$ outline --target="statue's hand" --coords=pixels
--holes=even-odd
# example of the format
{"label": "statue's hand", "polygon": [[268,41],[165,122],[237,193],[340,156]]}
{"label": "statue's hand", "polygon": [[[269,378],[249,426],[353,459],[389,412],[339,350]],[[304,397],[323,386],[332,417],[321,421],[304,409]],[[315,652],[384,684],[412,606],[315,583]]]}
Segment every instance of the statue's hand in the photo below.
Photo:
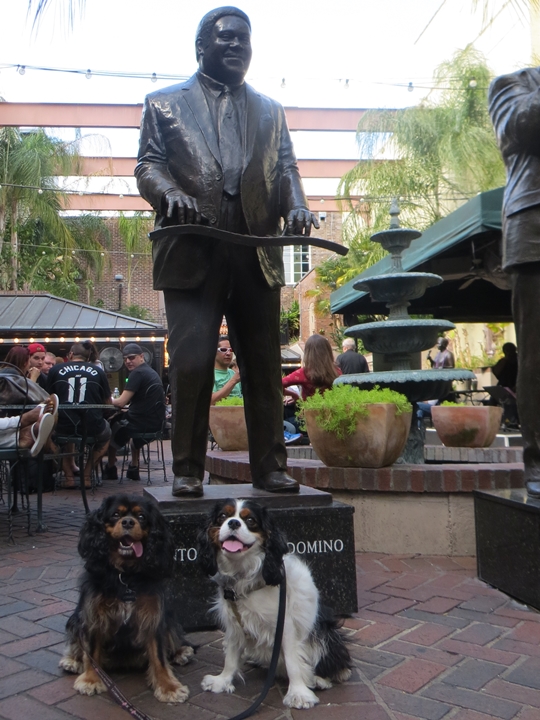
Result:
{"label": "statue's hand", "polygon": [[199,224],[203,221],[203,217],[200,213],[196,199],[186,194],[179,190],[171,190],[164,194],[163,204],[166,217],[175,219],[180,224]]}
{"label": "statue's hand", "polygon": [[320,227],[319,222],[315,215],[306,208],[295,208],[288,213],[287,220],[287,234],[302,235],[310,236],[312,224],[317,229]]}

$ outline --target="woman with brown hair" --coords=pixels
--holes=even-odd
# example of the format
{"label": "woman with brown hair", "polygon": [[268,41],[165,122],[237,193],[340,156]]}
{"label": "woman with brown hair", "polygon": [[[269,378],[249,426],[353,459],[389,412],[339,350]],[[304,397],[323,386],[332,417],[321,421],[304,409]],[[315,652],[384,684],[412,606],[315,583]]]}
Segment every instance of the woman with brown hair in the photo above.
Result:
{"label": "woman with brown hair", "polygon": [[303,367],[281,379],[285,394],[296,397],[296,393],[286,390],[290,386],[300,386],[303,400],[313,395],[318,390],[323,391],[330,388],[335,378],[342,373],[335,364],[332,349],[328,340],[321,335],[316,334],[309,337],[306,342],[304,350]]}
{"label": "woman with brown hair", "polygon": [[23,375],[35,381],[35,377],[39,375],[39,370],[35,368],[36,371],[33,378],[29,371],[29,366],[30,354],[27,347],[16,345],[10,349],[4,361],[17,367]]}

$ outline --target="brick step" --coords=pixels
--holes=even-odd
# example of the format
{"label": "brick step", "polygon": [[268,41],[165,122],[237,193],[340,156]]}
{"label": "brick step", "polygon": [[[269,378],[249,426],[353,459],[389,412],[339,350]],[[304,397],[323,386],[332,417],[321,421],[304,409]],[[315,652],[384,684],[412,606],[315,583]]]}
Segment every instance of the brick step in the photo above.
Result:
{"label": "brick step", "polygon": [[[522,463],[448,463],[417,465],[399,464],[383,468],[345,468],[327,467],[319,460],[289,457],[288,471],[299,483],[322,490],[334,490],[415,493],[471,493],[475,490],[522,488],[524,484]],[[206,469],[214,482],[241,483],[251,483],[248,452],[227,452],[215,450],[207,452]]]}

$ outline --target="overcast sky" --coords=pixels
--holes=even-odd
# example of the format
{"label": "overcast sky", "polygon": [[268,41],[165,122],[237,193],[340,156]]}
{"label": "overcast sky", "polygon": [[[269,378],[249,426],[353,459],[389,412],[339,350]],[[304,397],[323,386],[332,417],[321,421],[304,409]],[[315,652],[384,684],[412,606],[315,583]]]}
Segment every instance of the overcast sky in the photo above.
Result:
{"label": "overcast sky", "polygon": [[[286,105],[348,107],[399,107],[417,103],[428,91],[434,67],[471,42],[485,54],[495,74],[507,72],[530,63],[530,30],[508,8],[480,38],[482,12],[471,13],[472,0],[271,0],[244,0],[239,5],[252,20],[253,59],[247,78],[255,87]],[[76,21],[73,31],[66,30],[53,9],[46,14],[36,35],[26,17],[27,0],[0,0],[0,25],[2,29],[0,63],[63,68],[190,75],[195,71],[194,38],[198,22],[204,13],[216,6],[216,2],[177,0],[87,0],[84,17]],[[0,70],[0,95],[7,101],[141,103],[145,94],[172,81],[159,79],[154,85],[148,80],[75,76],[27,69],[23,77],[11,68]],[[65,0],[53,0],[53,6],[65,5]],[[406,91],[409,82],[415,86],[414,92]]]}

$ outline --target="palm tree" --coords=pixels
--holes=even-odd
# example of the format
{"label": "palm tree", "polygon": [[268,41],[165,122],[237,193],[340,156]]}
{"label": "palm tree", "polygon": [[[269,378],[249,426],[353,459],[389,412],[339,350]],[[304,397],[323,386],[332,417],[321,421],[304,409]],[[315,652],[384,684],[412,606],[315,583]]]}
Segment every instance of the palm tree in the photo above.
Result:
{"label": "palm tree", "polygon": [[[343,209],[350,211],[344,226],[345,239],[351,248],[350,257],[336,266],[341,272],[337,280],[340,285],[381,258],[381,249],[372,247],[369,238],[373,232],[388,226],[388,211],[392,197],[399,197],[402,210],[401,221],[410,226],[425,229],[477,193],[504,185],[505,173],[487,109],[487,93],[490,80],[490,73],[482,56],[471,47],[456,54],[452,60],[440,66],[435,73],[435,89],[429,98],[418,106],[395,112],[371,111],[365,114],[359,123],[357,136],[362,160],[342,178],[339,188]],[[358,203],[349,199],[354,195],[362,195]]]}
{"label": "palm tree", "polygon": [[71,143],[67,144],[51,137],[42,129],[23,132],[17,128],[0,128],[0,253],[9,230],[11,261],[11,285],[13,290],[17,289],[19,265],[19,229],[32,218],[39,218],[46,231],[54,234],[59,245],[67,251],[73,249],[73,240],[68,228],[59,213],[65,200],[65,196],[56,185],[55,175],[80,175],[79,160],[75,144]]}
{"label": "palm tree", "polygon": [[107,232],[103,221],[96,216],[65,218],[59,213],[67,204],[67,197],[56,184],[56,175],[80,175],[80,162],[76,143],[64,143],[50,136],[43,129],[24,132],[17,128],[3,127],[0,131],[0,263],[2,267],[3,285],[9,284],[14,291],[22,284],[29,289],[47,278],[54,282],[63,276],[63,285],[71,285],[67,294],[71,296],[77,291],[72,278],[91,272],[99,278],[106,258]]}
{"label": "palm tree", "polygon": [[[62,0],[52,3],[52,4],[63,13],[64,18],[70,28],[73,28],[74,22],[77,15],[83,16],[86,0]],[[33,28],[37,29],[40,21],[47,9],[51,6],[51,0],[28,0],[28,14],[32,19]]]}

